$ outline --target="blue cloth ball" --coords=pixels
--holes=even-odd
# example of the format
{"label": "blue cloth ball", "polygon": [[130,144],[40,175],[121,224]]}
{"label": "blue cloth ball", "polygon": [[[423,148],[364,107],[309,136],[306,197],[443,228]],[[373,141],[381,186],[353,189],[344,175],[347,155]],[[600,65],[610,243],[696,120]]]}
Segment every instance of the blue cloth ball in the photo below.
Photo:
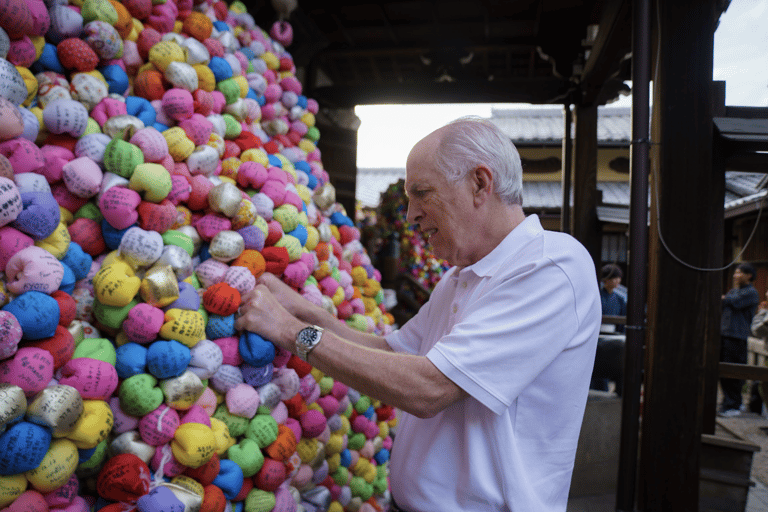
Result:
{"label": "blue cloth ball", "polygon": [[44,69],[44,71],[52,71],[64,75],[68,75],[68,70],[64,68],[59,59],[56,45],[46,42],[39,58],[36,62],[40,64]]}
{"label": "blue cloth ball", "polygon": [[74,290],[75,285],[77,280],[75,275],[72,269],[66,264],[62,262],[62,266],[64,271],[63,277],[59,287],[59,290],[63,291],[71,295]]}
{"label": "blue cloth ball", "polygon": [[227,459],[220,459],[220,471],[212,483],[221,489],[225,497],[229,500],[233,500],[239,493],[242,487],[244,479],[242,470],[238,464],[231,460]]}
{"label": "blue cloth ball", "polygon": [[233,71],[229,63],[224,58],[216,56],[212,56],[208,66],[212,71],[217,82],[225,80],[233,76]]}
{"label": "blue cloth ball", "polygon": [[150,101],[142,97],[128,96],[126,99],[126,105],[127,113],[136,117],[142,121],[146,127],[155,125],[156,119],[156,112]]}
{"label": "blue cloth ball", "polygon": [[127,230],[136,225],[135,224],[124,229],[119,230],[111,226],[106,220],[101,220],[102,236],[108,248],[112,250],[118,249],[123,236]]}
{"label": "blue cloth ball", "polygon": [[276,155],[270,154],[269,153],[268,158],[269,165],[275,167],[282,168],[282,162]]}
{"label": "blue cloth ball", "polygon": [[146,355],[147,371],[160,380],[175,377],[181,375],[186,369],[191,359],[190,349],[178,341],[173,340],[167,341],[162,340],[153,342],[149,347]]}
{"label": "blue cloth ball", "polygon": [[23,209],[11,224],[11,226],[25,233],[35,240],[42,240],[52,234],[59,225],[61,213],[58,203],[50,191],[30,191],[20,193]]}
{"label": "blue cloth ball", "polygon": [[129,84],[129,78],[126,72],[118,65],[113,64],[104,67],[99,70],[106,80],[108,87],[108,92],[111,94],[116,94],[123,95],[128,90]]}
{"label": "blue cloth ball", "polygon": [[24,421],[20,421],[7,428],[0,436],[0,475],[16,475],[33,469],[39,466],[48,450],[52,439],[52,435],[49,429],[36,424]]}
{"label": "blue cloth ball", "polygon": [[67,252],[60,262],[67,265],[73,272],[77,281],[85,278],[90,270],[94,259],[89,254],[85,252],[79,244],[75,242],[70,242]]}
{"label": "blue cloth ball", "polygon": [[249,332],[245,332],[240,336],[239,345],[239,349],[242,359],[247,363],[255,367],[261,367],[274,360],[275,355],[275,348],[273,344],[255,333]]}
{"label": "blue cloth ball", "polygon": [[208,314],[208,321],[206,325],[206,337],[211,340],[215,340],[221,338],[231,337],[235,335],[235,315],[221,316],[213,314]]}
{"label": "blue cloth ball", "polygon": [[293,236],[298,239],[302,247],[306,244],[308,236],[307,228],[303,225],[299,224],[296,228],[288,233],[286,234]]}
{"label": "blue cloth ball", "polygon": [[144,346],[133,342],[129,342],[117,348],[116,353],[117,360],[115,366],[120,379],[126,379],[138,374],[145,373],[148,349]]}
{"label": "blue cloth ball", "polygon": [[183,281],[178,283],[179,289],[179,297],[173,302],[164,308],[165,312],[171,309],[179,309],[196,311],[200,308],[201,300],[200,296],[194,286],[187,282]]}
{"label": "blue cloth ball", "polygon": [[341,226],[346,225],[344,226],[354,227],[354,224],[350,218],[346,215],[340,212],[334,212],[330,217],[331,223],[337,226]]}
{"label": "blue cloth ball", "polygon": [[60,317],[60,310],[58,302],[48,294],[37,291],[27,291],[17,297],[6,305],[2,309],[11,313],[16,317],[22,329],[24,340],[37,340],[54,336]]}

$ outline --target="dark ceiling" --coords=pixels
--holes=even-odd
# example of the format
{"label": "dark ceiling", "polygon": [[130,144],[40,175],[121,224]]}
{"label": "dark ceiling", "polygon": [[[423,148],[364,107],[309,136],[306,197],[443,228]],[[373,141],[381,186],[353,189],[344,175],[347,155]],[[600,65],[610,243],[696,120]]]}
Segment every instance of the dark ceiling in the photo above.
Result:
{"label": "dark ceiling", "polygon": [[[298,0],[298,5],[288,19],[294,29],[294,40],[289,49],[305,83],[305,92],[326,107],[351,107],[357,104],[471,102],[577,103],[602,104],[616,98],[630,77],[629,56],[631,45],[631,2],[627,0],[527,0],[501,1],[479,0],[370,2],[346,0]],[[249,8],[259,26],[267,30],[278,17],[271,3]]]}

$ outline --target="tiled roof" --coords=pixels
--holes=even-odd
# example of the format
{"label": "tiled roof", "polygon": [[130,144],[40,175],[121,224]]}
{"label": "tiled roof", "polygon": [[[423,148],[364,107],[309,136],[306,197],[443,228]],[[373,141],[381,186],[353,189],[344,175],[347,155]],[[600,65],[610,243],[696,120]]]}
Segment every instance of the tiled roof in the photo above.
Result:
{"label": "tiled roof", "polygon": [[[746,202],[755,201],[765,196],[765,174],[729,171],[726,174],[726,189],[724,206],[726,210],[742,205]],[[385,169],[358,169],[356,198],[365,206],[376,207],[379,203],[381,193],[390,185],[405,177],[405,169],[387,168]],[[556,181],[539,182],[526,180],[523,184],[523,195],[525,208],[530,210],[559,209],[562,204],[562,190],[561,183]],[[626,208],[629,204],[629,182],[600,182],[596,185],[602,193],[602,204],[614,211],[615,207]]]}
{"label": "tiled roof", "polygon": [[[495,124],[517,144],[551,144],[560,145],[562,141],[564,132],[564,116],[563,107],[541,107],[526,109],[492,109],[492,115],[490,121]],[[627,107],[598,107],[598,141],[603,144],[629,144],[631,133],[631,109]]]}

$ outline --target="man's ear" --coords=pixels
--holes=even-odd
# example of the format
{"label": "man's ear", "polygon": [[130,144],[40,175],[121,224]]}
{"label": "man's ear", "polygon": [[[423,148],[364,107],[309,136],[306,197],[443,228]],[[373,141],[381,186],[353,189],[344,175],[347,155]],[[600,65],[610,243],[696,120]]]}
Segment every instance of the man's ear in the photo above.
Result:
{"label": "man's ear", "polygon": [[473,194],[477,205],[488,199],[493,192],[493,176],[491,171],[487,168],[483,166],[475,168],[472,172],[472,178]]}

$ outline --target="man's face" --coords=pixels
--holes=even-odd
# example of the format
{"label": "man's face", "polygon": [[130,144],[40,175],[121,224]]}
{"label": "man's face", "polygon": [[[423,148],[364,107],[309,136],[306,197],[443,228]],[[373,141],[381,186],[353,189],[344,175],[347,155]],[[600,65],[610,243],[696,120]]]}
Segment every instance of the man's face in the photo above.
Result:
{"label": "man's face", "polygon": [[751,275],[742,271],[742,270],[737,268],[734,272],[733,281],[735,286],[742,286],[748,284],[750,281]]}
{"label": "man's face", "polygon": [[425,140],[415,146],[408,158],[405,191],[409,198],[407,220],[419,225],[419,230],[429,241],[436,257],[448,261],[451,265],[465,266],[476,262],[473,258],[473,235],[473,197],[470,180],[466,179],[457,183],[449,182],[440,171],[436,169],[432,155],[434,151],[433,141]]}
{"label": "man's face", "polygon": [[621,281],[621,277],[616,277],[608,279],[604,279],[604,287],[608,292],[612,292],[619,285]]}

